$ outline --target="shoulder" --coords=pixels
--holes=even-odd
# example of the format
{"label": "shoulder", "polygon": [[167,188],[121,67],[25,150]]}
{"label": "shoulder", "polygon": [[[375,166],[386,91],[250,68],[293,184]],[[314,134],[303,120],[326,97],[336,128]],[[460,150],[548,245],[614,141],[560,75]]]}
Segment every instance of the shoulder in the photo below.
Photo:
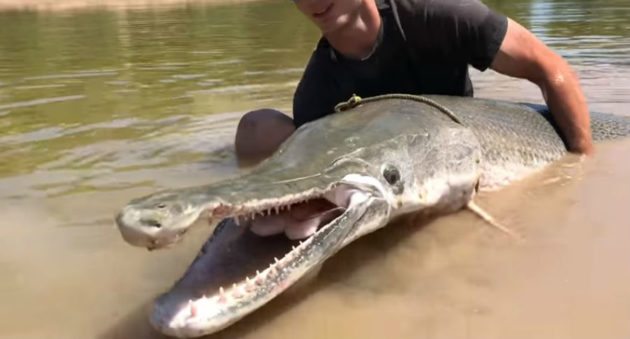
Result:
{"label": "shoulder", "polygon": [[459,15],[473,12],[473,14],[486,13],[489,9],[484,3],[479,0],[389,0],[395,3],[396,7],[401,11],[414,15],[421,15],[432,14],[448,16]]}
{"label": "shoulder", "polygon": [[330,45],[325,38],[321,37],[313,50],[306,66],[306,70],[311,69],[316,69],[321,70],[322,67],[328,69],[332,66],[333,60],[333,54],[331,53],[332,49]]}
{"label": "shoulder", "polygon": [[297,88],[296,93],[296,98],[305,94],[304,92],[310,92],[317,89],[317,87],[321,87],[323,82],[330,79],[330,76],[333,72],[334,63],[333,60],[333,56],[331,53],[331,48],[323,37],[318,43],[316,47],[313,51],[307,63]]}
{"label": "shoulder", "polygon": [[333,66],[331,58],[329,54],[330,50],[323,37],[312,52],[310,57],[308,60],[298,85],[294,99],[304,95],[305,91],[310,91],[313,86],[316,86],[327,78],[330,73]]}
{"label": "shoulder", "polygon": [[493,10],[479,0],[389,0],[394,3],[401,18],[414,27],[422,27],[427,29],[448,27],[449,26],[466,25],[474,27],[488,23],[501,22],[507,22],[507,18]]}
{"label": "shoulder", "polygon": [[479,0],[390,0],[396,5],[404,29],[414,47],[422,49],[424,54],[439,59],[443,58],[471,64],[479,69],[486,69],[494,58],[506,34],[508,21],[507,17],[491,9]]}
{"label": "shoulder", "polygon": [[338,102],[339,88],[339,83],[344,81],[339,80],[339,74],[335,70],[335,63],[331,54],[331,50],[326,41],[322,39],[312,53],[300,80],[296,88],[293,98],[293,116],[296,127],[308,122],[319,118],[332,112],[334,105]]}

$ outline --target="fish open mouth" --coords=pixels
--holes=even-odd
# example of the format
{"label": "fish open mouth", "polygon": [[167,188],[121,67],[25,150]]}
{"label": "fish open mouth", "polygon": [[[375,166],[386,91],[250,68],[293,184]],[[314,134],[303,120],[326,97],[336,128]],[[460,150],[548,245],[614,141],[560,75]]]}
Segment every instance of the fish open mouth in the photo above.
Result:
{"label": "fish open mouth", "polygon": [[[221,221],[185,274],[171,289],[156,300],[151,320],[154,327],[166,334],[181,337],[195,337],[215,332],[226,327],[271,300],[339,249],[365,212],[374,193],[362,190],[350,185],[341,184],[323,192],[311,192],[276,200],[276,204],[259,203],[269,208],[244,208],[240,206],[221,206],[211,211],[213,217],[230,215]],[[245,213],[232,214],[237,210]]]}

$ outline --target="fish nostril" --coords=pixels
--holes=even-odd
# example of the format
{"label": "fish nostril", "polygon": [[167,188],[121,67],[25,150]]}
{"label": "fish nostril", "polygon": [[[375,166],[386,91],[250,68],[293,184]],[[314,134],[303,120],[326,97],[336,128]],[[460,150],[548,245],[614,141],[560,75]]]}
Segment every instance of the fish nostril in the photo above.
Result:
{"label": "fish nostril", "polygon": [[153,219],[142,219],[141,222],[143,224],[151,227],[160,228],[162,227],[161,223]]}

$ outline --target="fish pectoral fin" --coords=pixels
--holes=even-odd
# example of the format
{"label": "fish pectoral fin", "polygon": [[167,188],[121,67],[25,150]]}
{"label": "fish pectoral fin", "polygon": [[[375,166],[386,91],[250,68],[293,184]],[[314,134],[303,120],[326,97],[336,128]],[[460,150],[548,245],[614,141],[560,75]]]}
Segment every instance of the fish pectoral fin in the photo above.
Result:
{"label": "fish pectoral fin", "polygon": [[466,208],[482,219],[488,223],[492,226],[514,238],[515,239],[522,240],[523,236],[507,227],[501,224],[493,217],[481,207],[472,200],[467,204]]}

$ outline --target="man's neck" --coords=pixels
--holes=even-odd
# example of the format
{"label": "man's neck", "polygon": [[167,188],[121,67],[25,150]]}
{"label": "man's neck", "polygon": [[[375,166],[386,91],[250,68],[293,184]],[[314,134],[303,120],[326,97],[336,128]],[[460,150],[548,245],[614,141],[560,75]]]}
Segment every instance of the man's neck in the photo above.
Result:
{"label": "man's neck", "polygon": [[335,50],[348,58],[360,60],[368,56],[372,51],[375,45],[378,35],[381,23],[381,18],[375,0],[364,0],[363,4],[354,16],[346,26],[329,33],[325,33],[324,36]]}

